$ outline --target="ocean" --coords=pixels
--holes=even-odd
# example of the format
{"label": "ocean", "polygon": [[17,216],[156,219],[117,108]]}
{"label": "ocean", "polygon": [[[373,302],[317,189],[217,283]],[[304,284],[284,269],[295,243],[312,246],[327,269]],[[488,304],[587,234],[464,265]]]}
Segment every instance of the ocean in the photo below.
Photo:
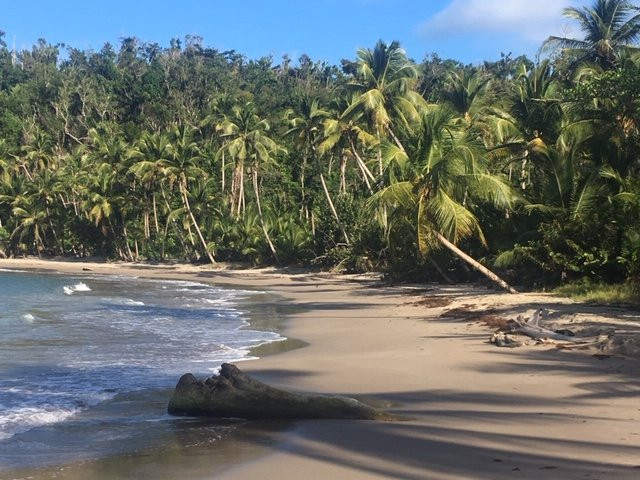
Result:
{"label": "ocean", "polygon": [[195,282],[98,275],[66,275],[0,271],[0,473],[55,466],[81,461],[175,447],[177,435],[196,445],[213,442],[235,428],[234,422],[201,423],[195,420],[171,417],[166,414],[167,401],[179,377],[187,371],[199,376],[212,375],[222,363],[249,359],[252,347],[285,340],[277,333],[252,327],[249,322],[258,307],[266,303],[269,293],[225,288]]}

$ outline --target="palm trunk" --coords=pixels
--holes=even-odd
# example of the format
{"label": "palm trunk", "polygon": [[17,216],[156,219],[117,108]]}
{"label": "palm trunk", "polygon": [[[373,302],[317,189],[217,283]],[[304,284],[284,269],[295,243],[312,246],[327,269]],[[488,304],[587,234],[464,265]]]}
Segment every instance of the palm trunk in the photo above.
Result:
{"label": "palm trunk", "polygon": [[244,200],[244,165],[243,160],[237,160],[232,176],[231,197],[231,204],[230,206],[231,214],[236,216],[237,219],[242,211],[242,207]]}
{"label": "palm trunk", "polygon": [[342,155],[341,159],[340,168],[340,193],[345,194],[346,194],[346,174],[347,160],[345,155]]}
{"label": "palm trunk", "polygon": [[200,229],[196,220],[193,214],[189,203],[187,194],[186,187],[182,182],[180,186],[183,199],[184,205],[197,233],[205,252],[209,259],[212,264],[216,263],[213,253],[208,249],[207,244]]}
{"label": "palm trunk", "polygon": [[123,220],[123,232],[126,250],[127,253],[130,261],[135,261],[135,258],[129,244],[129,239],[127,231],[125,222]]}
{"label": "palm trunk", "polygon": [[[51,217],[50,212],[48,207],[47,206],[46,210],[49,221],[50,228],[52,232],[54,239],[54,240],[58,247],[61,255],[64,255],[64,248],[63,244],[61,240],[58,236]],[[0,221],[0,227],[2,226]]]}
{"label": "palm trunk", "polygon": [[144,231],[144,236],[145,240],[149,240],[150,236],[150,215],[149,211],[145,209],[143,217],[144,223],[143,221]]}
{"label": "palm trunk", "polygon": [[453,283],[452,279],[448,276],[437,262],[430,256],[428,256],[428,260],[431,264],[438,272],[447,283]]}
{"label": "palm trunk", "polygon": [[363,175],[363,177],[369,191],[372,193],[371,185],[369,179],[371,179],[371,181],[375,181],[375,178],[362,159],[358,153],[352,140],[349,139],[351,146],[352,153],[353,153],[357,163]]}
{"label": "palm trunk", "polygon": [[153,211],[156,234],[159,234],[160,232],[158,219],[157,208],[156,199],[156,195],[155,190],[152,195]]}
{"label": "palm trunk", "polygon": [[379,173],[379,175],[382,179],[383,171],[382,155],[381,144],[381,138],[380,127],[376,125],[376,132],[378,143],[377,150],[377,154]]}
{"label": "palm trunk", "polygon": [[306,146],[301,167],[300,176],[300,181],[302,204],[301,208],[301,212],[304,212],[306,208],[306,203],[305,180],[305,174],[308,152],[308,148]]}
{"label": "palm trunk", "polygon": [[223,149],[222,153],[221,162],[221,190],[224,194],[225,188],[225,180],[226,182],[225,173],[225,153]]}
{"label": "palm trunk", "polygon": [[461,250],[438,232],[434,232],[439,241],[447,248],[475,269],[500,286],[509,292],[514,294],[518,293],[516,290],[495,274]]}
{"label": "palm trunk", "polygon": [[350,242],[346,232],[340,220],[328,190],[324,177],[322,173],[320,173],[320,178],[323,189],[327,199],[328,204],[333,215],[337,223],[341,230],[345,240],[348,245]]}
{"label": "palm trunk", "polygon": [[387,128],[387,129],[389,133],[400,150],[404,153],[406,153],[406,152],[403,146],[389,125]]}
{"label": "palm trunk", "polygon": [[258,188],[257,175],[257,169],[254,167],[252,170],[252,178],[254,191],[256,198],[256,203],[263,232],[266,240],[275,259],[278,264],[280,264],[276,251],[275,247],[272,242],[270,238],[264,222],[261,206],[260,197]]}

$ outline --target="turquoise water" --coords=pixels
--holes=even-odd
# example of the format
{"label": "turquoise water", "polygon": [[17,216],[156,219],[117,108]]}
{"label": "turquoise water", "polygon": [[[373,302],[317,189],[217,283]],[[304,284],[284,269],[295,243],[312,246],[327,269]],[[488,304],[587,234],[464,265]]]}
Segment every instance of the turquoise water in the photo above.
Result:
{"label": "turquoise water", "polygon": [[[198,376],[210,375],[222,362],[248,359],[250,347],[282,339],[278,334],[248,328],[249,305],[259,303],[264,293],[220,288],[193,282],[156,280],[111,276],[68,276],[0,271],[0,470],[40,466],[149,448],[188,424],[188,420],[166,416],[166,402],[181,373],[191,372]],[[229,426],[219,425],[214,436]]]}

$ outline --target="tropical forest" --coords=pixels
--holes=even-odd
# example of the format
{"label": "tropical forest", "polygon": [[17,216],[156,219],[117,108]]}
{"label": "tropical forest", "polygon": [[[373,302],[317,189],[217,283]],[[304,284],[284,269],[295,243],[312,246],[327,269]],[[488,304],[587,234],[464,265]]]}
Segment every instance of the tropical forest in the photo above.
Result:
{"label": "tropical forest", "polygon": [[564,14],[575,27],[576,37],[548,37],[535,59],[504,52],[499,60],[470,65],[428,53],[421,60],[409,58],[398,42],[388,39],[360,49],[336,66],[309,56],[248,59],[240,51],[217,51],[196,35],[171,39],[167,46],[128,36],[95,52],[40,40],[31,48],[17,51],[0,35],[0,256],[98,257],[127,261],[183,260],[202,263],[235,262],[253,265],[299,266],[347,271],[384,271],[393,276],[444,281],[476,280],[487,274],[494,281],[547,288],[576,282],[615,283],[637,289],[640,278],[640,25],[640,8],[624,0],[594,0],[590,6],[566,8]]}

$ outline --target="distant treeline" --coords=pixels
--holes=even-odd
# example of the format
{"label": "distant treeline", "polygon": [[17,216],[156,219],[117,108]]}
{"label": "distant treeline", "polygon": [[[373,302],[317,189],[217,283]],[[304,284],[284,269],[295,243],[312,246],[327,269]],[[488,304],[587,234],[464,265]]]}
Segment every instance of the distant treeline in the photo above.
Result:
{"label": "distant treeline", "polygon": [[128,260],[177,258],[198,261],[246,261],[258,264],[320,265],[355,270],[379,269],[438,278],[465,278],[479,262],[521,282],[557,283],[565,279],[588,277],[607,280],[639,279],[640,273],[640,59],[636,45],[640,31],[636,6],[622,0],[597,0],[591,8],[565,10],[582,30],[584,39],[551,38],[542,45],[547,59],[537,62],[503,53],[501,60],[472,66],[430,55],[420,62],[411,61],[397,43],[379,43],[338,66],[314,61],[310,57],[250,60],[239,53],[206,47],[198,36],[172,40],[168,47],[125,37],[117,48],[107,43],[98,53],[39,41],[31,50],[12,52],[0,36],[0,255],[97,255]]}

